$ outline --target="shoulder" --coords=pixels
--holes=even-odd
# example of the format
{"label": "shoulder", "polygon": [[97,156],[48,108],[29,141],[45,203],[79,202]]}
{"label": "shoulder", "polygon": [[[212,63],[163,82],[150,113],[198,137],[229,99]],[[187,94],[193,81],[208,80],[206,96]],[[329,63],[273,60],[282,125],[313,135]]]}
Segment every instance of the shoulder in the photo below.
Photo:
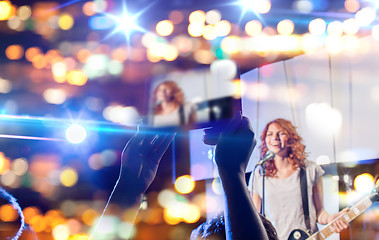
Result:
{"label": "shoulder", "polygon": [[320,165],[319,165],[313,161],[309,160],[307,160],[305,161],[306,171],[309,177],[312,181],[313,182],[317,182],[317,181],[325,172]]}
{"label": "shoulder", "polygon": [[305,167],[309,169],[322,169],[322,167],[320,165],[313,161],[307,159],[307,160],[304,161]]}
{"label": "shoulder", "polygon": [[197,105],[191,102],[185,102],[183,106],[183,107],[186,112],[190,112],[195,111],[197,107],[195,106]]}

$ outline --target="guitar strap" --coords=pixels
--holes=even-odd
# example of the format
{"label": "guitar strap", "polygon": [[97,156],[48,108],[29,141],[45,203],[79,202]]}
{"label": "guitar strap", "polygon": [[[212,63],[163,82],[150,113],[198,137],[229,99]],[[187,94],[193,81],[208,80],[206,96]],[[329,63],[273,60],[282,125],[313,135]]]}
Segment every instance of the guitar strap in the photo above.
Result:
{"label": "guitar strap", "polygon": [[302,202],[304,215],[306,227],[309,233],[311,233],[310,219],[309,214],[308,192],[307,189],[307,182],[306,171],[302,168],[300,168],[300,182],[301,188]]}
{"label": "guitar strap", "polygon": [[180,104],[179,111],[180,125],[184,125],[185,123],[184,108],[184,107],[185,106],[181,105]]}

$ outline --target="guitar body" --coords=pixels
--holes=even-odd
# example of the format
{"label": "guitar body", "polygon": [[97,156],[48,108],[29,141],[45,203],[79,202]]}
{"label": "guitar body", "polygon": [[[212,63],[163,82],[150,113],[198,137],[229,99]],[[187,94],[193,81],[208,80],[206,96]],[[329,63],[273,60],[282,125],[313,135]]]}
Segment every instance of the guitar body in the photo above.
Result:
{"label": "guitar body", "polygon": [[290,233],[290,234],[288,238],[288,240],[304,240],[311,236],[305,231],[300,229],[296,229],[294,230]]}

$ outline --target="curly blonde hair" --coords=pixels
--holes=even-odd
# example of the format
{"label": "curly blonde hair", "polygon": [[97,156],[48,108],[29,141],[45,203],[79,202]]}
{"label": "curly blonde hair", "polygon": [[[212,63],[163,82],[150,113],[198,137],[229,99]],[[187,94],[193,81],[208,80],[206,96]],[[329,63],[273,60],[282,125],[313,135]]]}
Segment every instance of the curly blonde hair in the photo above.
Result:
{"label": "curly blonde hair", "polygon": [[[299,168],[297,167],[305,168],[305,159],[307,158],[307,154],[305,151],[305,146],[302,142],[302,139],[297,132],[296,129],[290,121],[280,118],[278,118],[268,123],[264,129],[261,135],[261,139],[260,154],[262,159],[265,156],[268,150],[266,143],[266,137],[268,129],[270,125],[276,123],[287,133],[288,137],[288,144],[290,148],[289,153],[288,160],[294,169]],[[270,177],[274,177],[277,171],[273,158],[265,163],[266,175]]]}
{"label": "curly blonde hair", "polygon": [[[184,103],[184,94],[180,87],[179,87],[177,83],[171,80],[167,80],[159,84],[155,89],[153,95],[154,96],[153,101],[156,103],[157,100],[156,97],[157,92],[160,86],[164,85],[171,89],[173,92],[173,100],[178,106],[182,106]],[[154,114],[159,114],[162,112],[162,108],[161,104],[157,104],[154,109]]]}

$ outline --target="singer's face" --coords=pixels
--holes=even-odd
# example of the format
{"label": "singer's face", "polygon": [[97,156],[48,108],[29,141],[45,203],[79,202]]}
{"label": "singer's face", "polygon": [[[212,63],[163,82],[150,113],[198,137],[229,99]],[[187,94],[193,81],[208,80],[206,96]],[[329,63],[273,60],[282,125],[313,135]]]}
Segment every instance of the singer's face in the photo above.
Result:
{"label": "singer's face", "polygon": [[281,155],[285,158],[288,153],[288,135],[286,131],[278,124],[277,123],[273,123],[269,125],[266,135],[265,139],[266,145],[270,151],[274,152],[277,155]]}
{"label": "singer's face", "polygon": [[164,84],[163,84],[159,86],[156,93],[156,97],[158,101],[168,102],[172,100],[173,98],[173,90],[168,86]]}

